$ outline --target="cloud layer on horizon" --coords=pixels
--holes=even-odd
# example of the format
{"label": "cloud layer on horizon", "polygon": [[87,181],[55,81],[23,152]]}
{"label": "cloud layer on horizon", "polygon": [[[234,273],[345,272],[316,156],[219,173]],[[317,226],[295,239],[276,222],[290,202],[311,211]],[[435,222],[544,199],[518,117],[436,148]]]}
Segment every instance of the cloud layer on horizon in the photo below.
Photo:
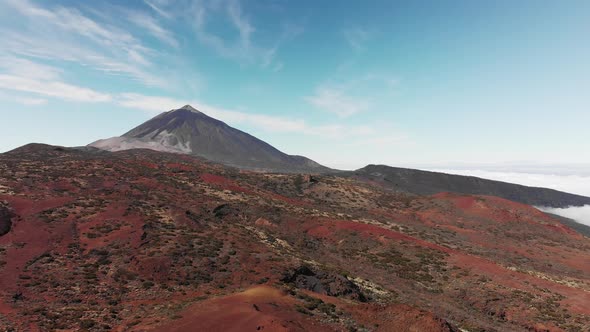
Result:
{"label": "cloud layer on horizon", "polygon": [[[436,169],[435,169],[431,169],[435,171],[454,174],[473,176],[488,179],[537,187],[549,188],[590,197],[590,175],[564,174],[552,174],[534,173],[514,172],[481,170]],[[537,207],[539,210],[572,219],[580,223],[590,226],[590,205],[585,206],[561,208]]]}
{"label": "cloud layer on horizon", "polygon": [[549,188],[561,191],[590,197],[590,175],[577,173],[578,174],[558,174],[552,173],[548,170],[541,172],[533,172],[497,171],[491,170],[469,169],[432,168],[431,171],[462,175],[473,176],[488,179],[506,182],[519,184],[527,186]]}
{"label": "cloud layer on horizon", "polygon": [[579,207],[555,208],[543,207],[537,207],[539,210],[575,220],[575,221],[585,225],[590,226],[590,205],[587,205]]}

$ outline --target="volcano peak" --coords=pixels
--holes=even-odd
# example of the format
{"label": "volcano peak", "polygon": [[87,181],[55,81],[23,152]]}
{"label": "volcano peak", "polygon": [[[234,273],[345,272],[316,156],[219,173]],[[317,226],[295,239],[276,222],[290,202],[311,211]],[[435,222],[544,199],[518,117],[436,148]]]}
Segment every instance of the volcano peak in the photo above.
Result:
{"label": "volcano peak", "polygon": [[188,104],[180,108],[163,113],[134,128],[121,136],[95,142],[89,145],[102,149],[113,151],[142,148],[168,152],[182,153],[200,156],[213,161],[240,168],[269,171],[292,172],[324,172],[330,170],[305,157],[289,155],[282,152],[253,136],[232,127],[221,121],[206,115]]}

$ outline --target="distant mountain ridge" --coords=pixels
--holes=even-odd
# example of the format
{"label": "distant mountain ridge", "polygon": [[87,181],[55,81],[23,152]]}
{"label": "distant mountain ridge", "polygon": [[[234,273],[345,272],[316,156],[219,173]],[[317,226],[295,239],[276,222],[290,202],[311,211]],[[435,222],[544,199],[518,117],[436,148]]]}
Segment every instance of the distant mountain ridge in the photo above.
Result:
{"label": "distant mountain ridge", "polygon": [[184,106],[161,114],[134,128],[121,136],[93,142],[89,146],[111,151],[117,151],[130,149],[143,148],[167,152],[173,152],[200,156],[212,161],[239,168],[268,171],[289,172],[325,172],[331,170],[303,156],[290,155],[283,153],[269,144],[251,135],[234,128],[221,121],[208,116],[189,105]]}
{"label": "distant mountain ridge", "polygon": [[551,189],[531,187],[470,176],[466,176],[419,170],[393,167],[382,165],[369,165],[353,172],[354,176],[367,180],[376,181],[390,188],[420,195],[430,195],[442,192],[452,192],[466,194],[496,196],[529,205],[551,207],[581,206],[590,204],[590,197],[567,193]]}
{"label": "distant mountain ridge", "polygon": [[148,149],[165,152],[179,153],[202,157],[211,161],[243,169],[289,173],[337,173],[343,176],[351,176],[361,179],[378,182],[392,189],[420,195],[430,195],[442,192],[452,192],[464,194],[496,196],[521,203],[538,206],[557,207],[580,206],[590,204],[590,198],[544,188],[537,188],[473,177],[378,165],[370,165],[352,172],[334,170],[323,166],[305,157],[285,154],[264,141],[230,126],[201,112],[189,105],[162,113],[120,136],[94,142],[88,146],[110,151],[117,151],[133,149]]}

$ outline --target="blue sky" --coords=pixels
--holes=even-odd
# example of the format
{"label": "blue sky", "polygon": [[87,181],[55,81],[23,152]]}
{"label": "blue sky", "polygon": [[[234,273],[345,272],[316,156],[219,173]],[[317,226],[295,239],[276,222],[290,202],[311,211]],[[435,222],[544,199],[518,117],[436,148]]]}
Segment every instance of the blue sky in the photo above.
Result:
{"label": "blue sky", "polygon": [[328,166],[352,169],[372,163],[395,165],[432,165],[449,168],[454,165],[555,164],[589,165],[590,119],[590,1],[305,1],[261,0],[169,1],[161,0],[114,2],[2,0],[0,4],[0,112],[4,131],[0,151],[5,151],[33,141],[69,146],[86,144],[98,139],[119,135],[158,113],[188,104],[268,142],[289,154],[303,154]]}

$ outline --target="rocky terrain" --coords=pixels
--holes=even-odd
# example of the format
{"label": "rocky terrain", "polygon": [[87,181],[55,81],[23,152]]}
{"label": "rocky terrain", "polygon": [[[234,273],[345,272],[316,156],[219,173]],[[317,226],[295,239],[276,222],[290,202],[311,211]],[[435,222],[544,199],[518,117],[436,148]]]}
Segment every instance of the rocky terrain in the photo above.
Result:
{"label": "rocky terrain", "polygon": [[430,195],[419,195],[398,191],[376,180],[329,174],[272,174],[233,169],[188,155],[142,150],[107,152],[89,148],[75,149],[34,144],[0,155],[0,295],[0,331],[384,331],[590,331],[590,239],[552,217],[527,205],[492,196],[442,192]]}
{"label": "rocky terrain", "polygon": [[147,149],[195,156],[226,165],[242,169],[268,172],[291,173],[313,173],[336,174],[376,183],[394,190],[421,195],[430,195],[446,191],[466,194],[491,195],[531,205],[549,207],[564,207],[590,205],[590,198],[543,188],[536,188],[474,177],[455,175],[411,169],[398,168],[382,165],[369,165],[355,171],[343,171],[327,168],[305,157],[285,154],[271,145],[235,128],[229,126],[223,122],[208,116],[189,105],[162,113],[120,136],[93,142],[88,146],[107,151],[121,151],[135,149]]}
{"label": "rocky terrain", "polygon": [[163,113],[134,128],[120,137],[115,137],[91,143],[90,146],[110,151],[119,151],[137,148],[194,155],[213,161],[240,168],[263,171],[288,172],[325,172],[329,169],[305,157],[288,155],[251,135],[229,126],[223,122],[208,116],[189,105]]}

